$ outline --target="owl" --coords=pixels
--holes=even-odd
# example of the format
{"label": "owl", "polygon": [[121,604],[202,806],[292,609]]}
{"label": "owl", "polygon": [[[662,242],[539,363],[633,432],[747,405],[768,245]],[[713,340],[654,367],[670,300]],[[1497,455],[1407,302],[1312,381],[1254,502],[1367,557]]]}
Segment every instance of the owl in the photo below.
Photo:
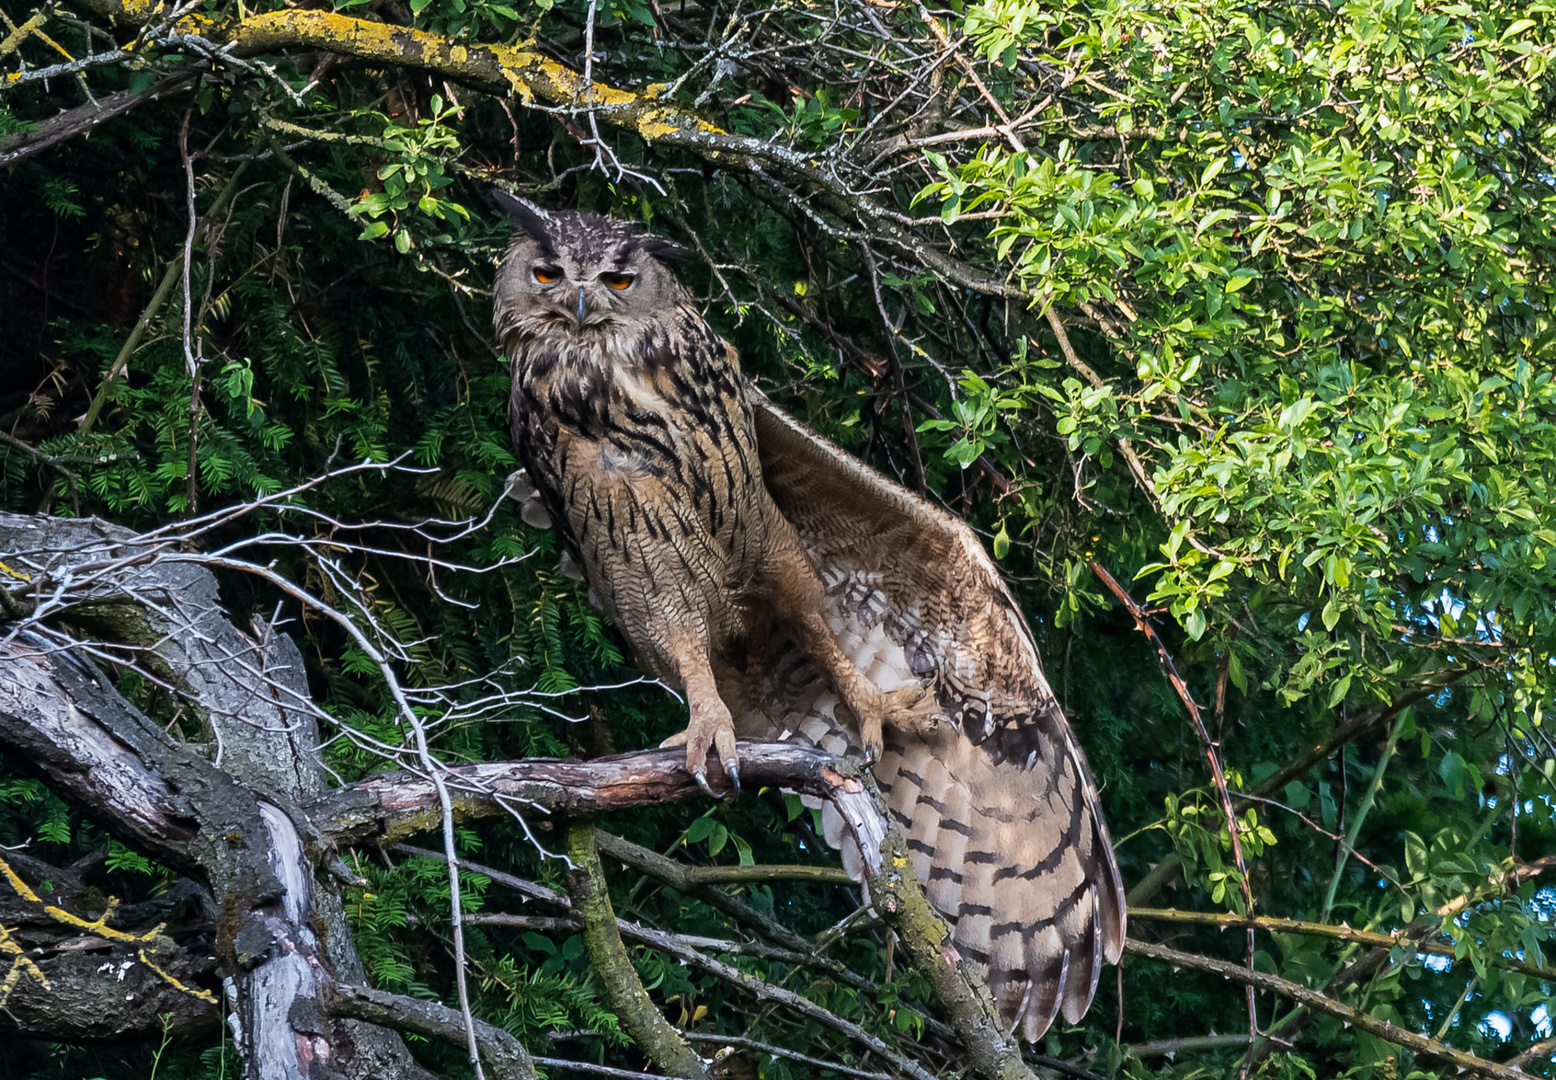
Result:
{"label": "owl", "polygon": [[[1102,962],[1117,963],[1126,930],[1123,891],[1092,779],[1060,707],[1044,678],[1030,630],[993,565],[966,524],[898,486],[777,410],[741,373],[737,352],[705,322],[668,265],[686,253],[677,244],[599,215],[546,211],[498,192],[517,228],[495,283],[494,326],[514,369],[510,406],[514,442],[536,496],[597,598],[649,673],[682,690],[689,708],[685,765],[706,791],[707,753],[716,752],[738,787],[737,739],[793,739],[868,759],[932,902],[949,922],[961,957],[985,973],[996,1004],[1016,1035],[1036,1040],[1058,1014],[1078,1022],[1094,994]],[[857,878],[861,858],[841,820],[823,806],[823,831]]]}

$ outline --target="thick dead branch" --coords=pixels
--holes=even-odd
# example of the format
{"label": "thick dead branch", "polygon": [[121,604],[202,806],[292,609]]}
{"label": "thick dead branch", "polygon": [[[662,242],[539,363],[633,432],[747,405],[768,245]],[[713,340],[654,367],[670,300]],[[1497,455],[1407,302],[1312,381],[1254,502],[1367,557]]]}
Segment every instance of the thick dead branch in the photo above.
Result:
{"label": "thick dead branch", "polygon": [[174,740],[117,693],[108,677],[67,647],[27,630],[0,644],[0,738],[61,795],[129,844],[208,883],[218,913],[213,951],[248,1076],[258,1080],[307,1077],[315,1061],[330,1060],[345,1076],[422,1075],[397,1036],[351,1022],[335,1022],[319,1009],[321,988],[339,974],[352,983],[363,979],[337,895],[313,877],[300,832],[287,809],[324,789],[311,717],[303,710],[301,658],[286,638],[243,635],[222,614],[213,576],[193,562],[155,562],[141,553],[127,555],[134,535],[98,522],[4,516],[0,518],[0,554],[13,569],[25,565],[78,584],[82,599],[73,614],[109,642],[134,644],[149,667],[188,698],[213,736],[212,759]]}
{"label": "thick dead branch", "polygon": [[[456,818],[469,819],[515,812],[543,816],[558,812],[593,814],[703,797],[684,767],[685,752],[671,749],[612,756],[586,762],[539,759],[453,767],[445,775]],[[308,806],[308,817],[319,835],[341,844],[369,841],[386,844],[434,829],[439,819],[438,796],[430,780],[406,771],[375,776],[330,793]],[[741,778],[749,787],[779,786],[825,798],[834,797],[846,780],[836,759],[817,749],[796,745],[740,743]],[[733,788],[722,768],[710,764],[708,780],[718,792]]]}
{"label": "thick dead branch", "polygon": [[[329,991],[327,1006],[332,1013],[387,1028],[440,1039],[463,1048],[466,1041],[466,1026],[460,1012],[435,1002],[424,1001],[356,985],[336,984]],[[503,1029],[477,1020],[478,1045],[484,1062],[498,1080],[534,1080],[536,1074],[529,1054],[519,1041]]]}
{"label": "thick dead branch", "polygon": [[122,906],[85,885],[74,868],[49,865],[19,852],[8,852],[0,866],[0,912],[0,967],[22,965],[9,992],[0,992],[0,1028],[25,1037],[58,1042],[99,1041],[146,1035],[160,1030],[165,1017],[179,1034],[210,1033],[220,1021],[216,998],[208,988],[218,987],[210,957],[214,937],[210,895],[185,878],[158,901]]}

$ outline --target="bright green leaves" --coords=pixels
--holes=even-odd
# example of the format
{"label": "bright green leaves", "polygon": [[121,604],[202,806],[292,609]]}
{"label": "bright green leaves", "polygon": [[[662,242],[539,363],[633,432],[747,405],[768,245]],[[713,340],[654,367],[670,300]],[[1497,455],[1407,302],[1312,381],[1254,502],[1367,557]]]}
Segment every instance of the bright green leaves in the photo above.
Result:
{"label": "bright green leaves", "polygon": [[393,158],[375,171],[383,190],[366,194],[349,208],[366,221],[359,239],[370,240],[390,235],[397,251],[406,255],[414,246],[412,223],[419,234],[430,227],[440,231],[426,238],[434,242],[449,243],[446,226],[457,218],[467,222],[471,215],[460,203],[438,197],[433,193],[453,183],[448,163],[462,151],[458,136],[448,120],[460,111],[456,106],[446,106],[441,96],[433,95],[430,116],[418,119],[412,127],[399,126],[391,117],[380,117],[384,131],[377,143]]}
{"label": "bright green leaves", "polygon": [[738,864],[742,866],[755,865],[752,847],[748,841],[731,832],[726,822],[727,816],[722,806],[716,805],[692,822],[683,835],[682,842],[687,845],[705,845],[709,859],[716,859],[727,845],[733,844],[738,856]]}
{"label": "bright green leaves", "polygon": [[[1009,436],[1001,427],[1000,412],[1022,408],[1022,400],[1019,394],[1002,392],[973,372],[965,370],[959,384],[967,395],[953,400],[950,407],[951,418],[930,418],[919,425],[919,432],[933,434],[946,433],[956,435],[955,441],[942,449],[943,456],[964,471],[986,453],[997,452],[1009,442]],[[925,440],[926,445],[934,445],[941,440]]]}
{"label": "bright green leaves", "polygon": [[[1333,708],[1358,691],[1388,697],[1408,671],[1436,668],[1428,640],[1556,642],[1545,552],[1552,543],[1555,396],[1527,359],[1545,355],[1556,333],[1551,285],[1526,269],[1552,261],[1556,244],[1535,222],[1556,214],[1556,192],[1518,146],[1546,138],[1530,121],[1543,99],[1530,71],[1552,51],[1550,10],[1446,13],[1372,0],[1347,4],[1336,18],[1297,8],[1259,11],[1213,1],[1177,16],[1121,3],[1044,7],[993,0],[968,8],[965,27],[985,56],[1002,63],[1038,42],[1061,48],[1082,86],[1120,88],[1090,99],[1118,130],[1088,140],[1071,132],[1018,152],[993,141],[959,164],[930,155],[937,177],[919,197],[939,202],[947,220],[995,210],[987,241],[1038,306],[1112,305],[1111,345],[1137,379],[1094,385],[1033,371],[1023,400],[1048,399],[1048,427],[1073,452],[1092,454],[1126,436],[1142,446],[1167,543],[1143,573],[1192,639],[1220,632],[1216,612],[1228,593],[1264,589],[1300,650],[1283,660],[1288,701],[1317,692]],[[965,434],[954,454],[965,458],[977,441]]]}
{"label": "bright green leaves", "polygon": [[817,147],[828,146],[850,128],[860,115],[858,108],[840,107],[832,104],[833,95],[824,88],[818,88],[813,94],[799,95],[792,110],[786,110],[772,102],[763,100],[762,104],[772,113],[790,141]]}
{"label": "bright green leaves", "polygon": [[[1160,824],[1169,834],[1187,875],[1198,880],[1210,891],[1212,903],[1243,915],[1242,878],[1233,861],[1231,834],[1225,814],[1209,789],[1196,789],[1180,794],[1168,794],[1165,803],[1166,813]],[[1253,873],[1253,861],[1278,842],[1276,834],[1266,825],[1261,823],[1256,808],[1250,807],[1235,821],[1247,868]]]}

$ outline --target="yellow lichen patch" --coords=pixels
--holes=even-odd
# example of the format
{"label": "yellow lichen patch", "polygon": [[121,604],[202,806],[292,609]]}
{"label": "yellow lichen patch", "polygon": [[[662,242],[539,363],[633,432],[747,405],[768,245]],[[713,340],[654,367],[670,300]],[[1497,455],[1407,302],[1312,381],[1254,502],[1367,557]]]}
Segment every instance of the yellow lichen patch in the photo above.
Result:
{"label": "yellow lichen patch", "polygon": [[217,998],[211,992],[192,988],[185,985],[178,979],[158,966],[148,958],[144,949],[139,949],[136,954],[142,963],[177,990],[213,1005],[217,1004]]}
{"label": "yellow lichen patch", "polygon": [[23,972],[28,973],[38,980],[46,990],[52,989],[50,982],[38,967],[24,955],[21,947],[10,936],[10,932],[4,927],[0,925],[0,952],[14,957],[10,968],[0,986],[0,1008],[3,1008]]}
{"label": "yellow lichen patch", "polygon": [[558,88],[566,97],[578,97],[583,87],[582,77],[559,63],[549,60],[544,60],[538,65],[542,74]]}
{"label": "yellow lichen patch", "polygon": [[[4,859],[0,857],[0,873],[18,896],[31,903],[39,904],[47,915],[56,921],[88,932],[108,940],[140,945],[158,942],[165,924],[159,924],[151,930],[137,935],[109,928],[106,924],[119,906],[118,899],[110,899],[107,908],[97,920],[86,920],[54,905],[48,905],[27,885]],[[16,957],[0,987],[0,1007],[2,1007],[23,973],[27,972],[40,981],[45,989],[51,989],[50,983],[33,962],[24,956],[22,948],[10,936],[6,928],[0,925],[0,952]],[[137,955],[146,966],[178,990],[214,1004],[216,999],[209,992],[188,987],[147,958],[145,948],[137,948]]]}
{"label": "yellow lichen patch", "polygon": [[[500,45],[472,47],[455,43],[444,36],[327,11],[289,9],[258,14],[236,21],[219,22],[203,16],[189,16],[181,20],[178,28],[220,43],[235,43],[240,55],[253,55],[287,47],[306,46],[369,60],[425,67],[445,74],[505,85],[527,106],[540,98],[557,105],[600,109],[603,118],[618,126],[635,129],[644,139],[653,140],[696,132],[720,136],[726,132],[689,112],[657,104],[669,87],[654,83],[639,93],[584,80],[581,74],[528,49]],[[118,0],[117,14],[121,21],[145,23],[151,16],[154,0]]]}
{"label": "yellow lichen patch", "polygon": [[522,104],[527,105],[531,104],[534,98],[533,90],[528,82],[521,79],[512,68],[504,67],[503,71],[513,91],[518,94]]}
{"label": "yellow lichen patch", "polygon": [[650,141],[674,134],[680,130],[678,126],[667,123],[660,119],[653,117],[648,117],[639,122],[637,129],[640,135],[645,139]]}
{"label": "yellow lichen patch", "polygon": [[614,108],[645,104],[644,100],[635,94],[600,83],[593,83],[589,85],[590,100],[594,103]]}

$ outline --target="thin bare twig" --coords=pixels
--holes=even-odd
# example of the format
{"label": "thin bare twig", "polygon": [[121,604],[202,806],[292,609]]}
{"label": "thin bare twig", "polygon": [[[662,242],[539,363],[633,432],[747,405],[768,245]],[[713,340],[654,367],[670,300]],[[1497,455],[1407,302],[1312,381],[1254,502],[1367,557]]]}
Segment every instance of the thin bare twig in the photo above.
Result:
{"label": "thin bare twig", "polygon": [[[1255,903],[1240,840],[1240,827],[1227,783],[1218,744],[1211,739],[1198,706],[1142,606],[1130,596],[1110,573],[1096,561],[1089,564],[1094,573],[1129,612],[1139,629],[1154,646],[1162,672],[1185,705],[1208,762],[1227,828],[1244,904],[1243,915],[1251,917],[1255,912]],[[1256,1040],[1259,1032],[1254,987],[1251,982],[1247,984],[1246,995],[1250,1042]],[[1248,927],[1245,967],[1250,974],[1254,972],[1255,942],[1253,927]],[[1250,1066],[1245,1062],[1240,1074],[1246,1078]]]}

